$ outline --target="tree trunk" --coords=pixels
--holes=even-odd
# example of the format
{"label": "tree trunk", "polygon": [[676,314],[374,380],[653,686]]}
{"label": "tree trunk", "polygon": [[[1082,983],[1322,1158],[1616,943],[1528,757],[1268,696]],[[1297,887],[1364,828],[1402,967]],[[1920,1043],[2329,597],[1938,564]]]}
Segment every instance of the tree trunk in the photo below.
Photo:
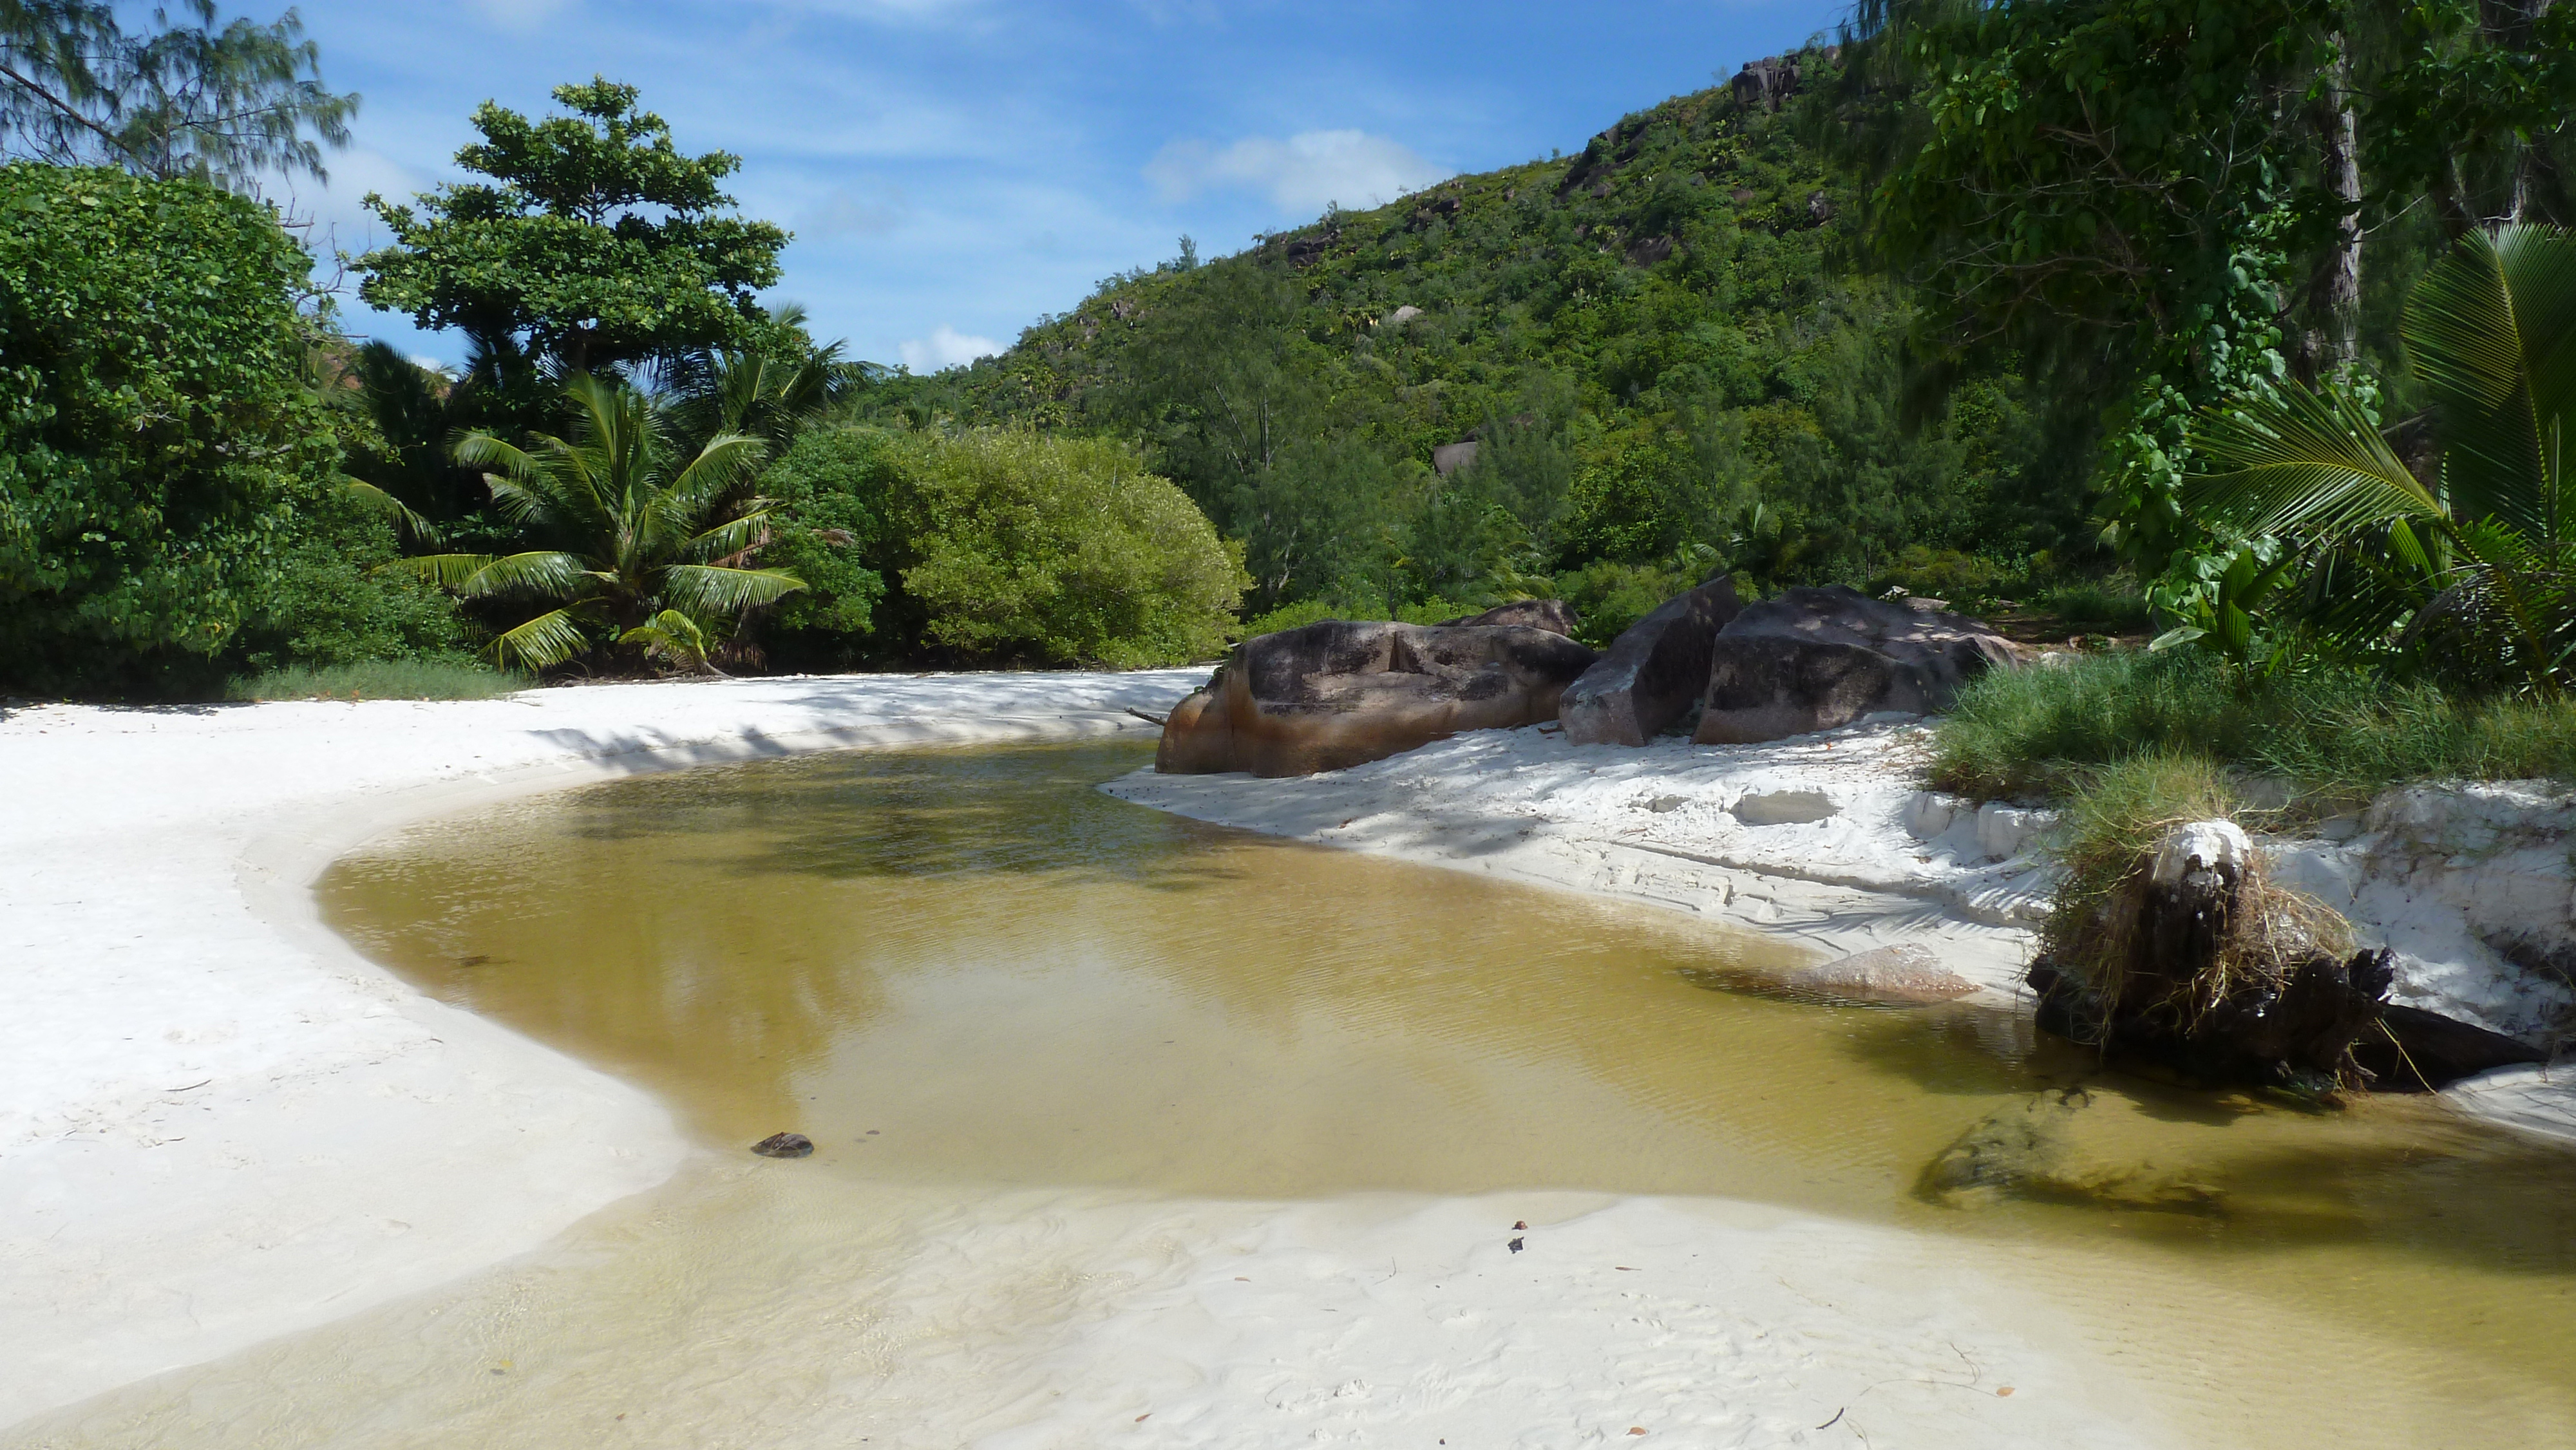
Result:
{"label": "tree trunk", "polygon": [[[2521,224],[2535,209],[2552,213],[2561,190],[2554,160],[2537,140],[2523,140],[2516,147],[2505,221]],[[2489,44],[2503,51],[2527,54],[2532,48],[2535,21],[2550,8],[2553,0],[2479,0],[2480,28]]]}
{"label": "tree trunk", "polygon": [[2342,35],[2332,37],[2333,55],[2315,103],[2314,123],[2320,139],[2320,172],[2326,188],[2342,207],[2332,240],[2314,265],[2308,301],[2309,324],[2301,351],[2306,382],[2342,374],[2358,357],[2362,234],[2359,212],[2361,199],[2357,121],[2352,99],[2350,62]]}

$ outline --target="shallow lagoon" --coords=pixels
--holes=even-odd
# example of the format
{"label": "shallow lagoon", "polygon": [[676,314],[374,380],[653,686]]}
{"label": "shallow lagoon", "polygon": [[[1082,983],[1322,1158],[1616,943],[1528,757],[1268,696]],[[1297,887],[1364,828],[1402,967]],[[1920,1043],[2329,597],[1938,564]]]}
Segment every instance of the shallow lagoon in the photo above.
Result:
{"label": "shallow lagoon", "polygon": [[[1116,744],[847,754],[649,778],[516,803],[399,832],[340,863],[320,886],[327,918],[372,957],[433,993],[658,1090],[713,1152],[666,1191],[596,1219],[544,1262],[119,1392],[49,1423],[39,1444],[541,1442],[650,1382],[664,1423],[764,1423],[754,1366],[797,1364],[895,1323],[872,1261],[919,1254],[977,1205],[1020,1203],[1036,1218],[1063,1195],[1281,1200],[1528,1190],[1731,1197],[2026,1248],[2034,1287],[2090,1318],[2098,1341],[2204,1416],[2214,1444],[2300,1425],[2373,1443],[2550,1444],[2576,1416],[2576,1157],[2456,1121],[2429,1099],[2382,1099],[2328,1113],[2111,1080],[2015,1018],[1968,1008],[1898,1010],[1786,1000],[1759,987],[1795,950],[1718,924],[1211,828],[1115,801],[1090,788],[1147,758]],[[1981,1194],[1951,1205],[1921,1192],[1924,1167],[1981,1120],[2030,1114],[2034,1102],[2108,1196]],[[955,1318],[961,1341],[1074,1303],[1070,1281]],[[795,1165],[748,1159],[741,1146],[780,1128],[813,1136],[817,1156]],[[914,1350],[895,1334],[861,1356],[892,1374]]]}

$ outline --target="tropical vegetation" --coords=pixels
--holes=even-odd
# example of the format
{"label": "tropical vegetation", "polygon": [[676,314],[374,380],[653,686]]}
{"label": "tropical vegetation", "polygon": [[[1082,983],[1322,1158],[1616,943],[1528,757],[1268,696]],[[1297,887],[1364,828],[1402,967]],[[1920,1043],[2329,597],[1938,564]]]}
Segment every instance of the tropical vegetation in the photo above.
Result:
{"label": "tropical vegetation", "polygon": [[452,450],[459,463],[483,469],[494,507],[529,546],[507,554],[441,553],[408,558],[399,566],[423,580],[450,588],[467,600],[536,600],[542,611],[499,632],[489,648],[501,662],[533,669],[561,664],[604,644],[632,648],[693,668],[704,668],[714,620],[768,604],[803,586],[803,581],[781,570],[745,566],[762,539],[769,512],[746,494],[766,447],[756,437],[724,432],[687,451],[675,445],[665,404],[630,385],[584,374],[572,377],[564,391],[576,421],[571,439],[539,433],[524,447],[479,430],[459,439]]}
{"label": "tropical vegetation", "polygon": [[[388,241],[348,262],[362,299],[460,337],[466,364],[450,372],[347,337],[300,241],[252,192],[259,174],[320,171],[358,102],[328,89],[295,20],[227,21],[202,0],[146,24],[97,0],[0,0],[0,389],[0,679],[11,689],[183,690],[383,663],[535,670],[846,668],[922,662],[1134,665],[1206,657],[1243,632],[1331,614],[1434,619],[1532,595],[1571,601],[1597,644],[1678,590],[1724,570],[1749,591],[1826,581],[2044,614],[2056,629],[2154,637],[2153,655],[1995,685],[1964,708],[1942,770],[1976,791],[2058,790],[2113,761],[2113,735],[2340,786],[2271,722],[2314,714],[2363,739],[2366,705],[2418,722],[2387,762],[2547,761],[2494,746],[2496,720],[2548,734],[2576,644],[2559,450],[2572,297],[2565,118],[2576,100],[2576,14],[2442,0],[2395,8],[2315,0],[1866,0],[1839,36],[1623,118],[1578,149],[1319,217],[1225,257],[1178,256],[1117,275],[996,357],[927,377],[851,359],[794,305],[766,301],[788,233],[735,208],[733,155],[686,150],[635,89],[602,77],[555,89],[553,115],[482,105],[457,185],[370,202]],[[2106,709],[2099,672],[2147,701],[2189,695],[2197,725]]]}

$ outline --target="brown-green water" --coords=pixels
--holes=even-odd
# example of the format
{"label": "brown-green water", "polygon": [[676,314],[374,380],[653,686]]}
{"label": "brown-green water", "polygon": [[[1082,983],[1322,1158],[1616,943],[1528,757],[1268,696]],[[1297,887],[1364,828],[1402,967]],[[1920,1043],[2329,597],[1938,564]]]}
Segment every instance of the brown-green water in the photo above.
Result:
{"label": "brown-green water", "polygon": [[[1792,1001],[1746,989],[1793,950],[1713,923],[1211,828],[1117,802],[1090,788],[1146,758],[1131,744],[847,754],[642,779],[506,805],[388,836],[338,865],[320,887],[327,918],[369,955],[425,989],[660,1091],[704,1142],[728,1152],[784,1128],[819,1144],[800,1214],[1062,1188],[1271,1201],[1377,1190],[1458,1194],[1517,1188],[1727,1196],[2026,1248],[2037,1286],[2106,1329],[2150,1319],[2134,1352],[2215,1404],[2308,1403],[2350,1443],[2550,1444],[2576,1440],[2576,1157],[2458,1121],[2432,1100],[2382,1099],[2331,1112],[2178,1093],[2104,1077],[2012,1016],[1964,1008],[1893,1010]],[[1983,1120],[2022,1121],[2040,1094],[2082,1084],[2081,1108],[2039,1108],[2068,1168],[2051,1191],[1936,1202],[1920,1189],[1924,1167]],[[50,1444],[128,1443],[185,1405],[229,1404],[221,1367],[178,1376]],[[697,1234],[777,1230],[721,1193],[682,1213]],[[249,1381],[291,1372],[292,1346],[228,1371]],[[632,1216],[602,1230],[633,1252],[657,1230]],[[578,1292],[556,1284],[556,1318],[579,1320]]]}

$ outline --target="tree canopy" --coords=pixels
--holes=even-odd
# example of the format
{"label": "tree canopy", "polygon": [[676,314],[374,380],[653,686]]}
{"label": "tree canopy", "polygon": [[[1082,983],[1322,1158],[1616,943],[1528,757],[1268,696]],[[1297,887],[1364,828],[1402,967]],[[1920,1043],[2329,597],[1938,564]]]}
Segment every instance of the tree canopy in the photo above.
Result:
{"label": "tree canopy", "polygon": [[240,17],[220,25],[214,0],[180,0],[181,23],[172,24],[167,7],[153,11],[156,31],[132,33],[105,0],[0,0],[0,155],[63,165],[107,165],[157,179],[192,177],[239,190],[253,189],[262,173],[323,175],[322,146],[344,146],[359,97],[327,91],[319,78],[318,53],[293,10],[265,26]]}
{"label": "tree canopy", "polygon": [[319,336],[295,303],[310,260],[265,207],[192,180],[144,181],[115,170],[18,163],[0,168],[0,680],[26,686],[112,681],[139,688],[200,673],[262,632],[276,642],[337,632],[351,649],[431,647],[455,635],[454,621],[422,621],[416,595],[389,594],[358,571],[393,550],[386,526],[352,505],[337,477],[344,437],[306,370]]}
{"label": "tree canopy", "polygon": [[354,259],[363,301],[409,315],[423,328],[461,330],[485,355],[550,357],[573,371],[598,370],[703,348],[748,346],[767,322],[753,295],[779,280],[778,253],[790,237],[772,224],[727,214],[734,201],[719,186],[741,163],[729,153],[682,154],[661,116],[639,109],[637,88],[596,79],[555,88],[554,98],[572,114],[537,120],[487,101],[472,119],[484,139],[457,152],[458,165],[493,181],[447,185],[401,206],[372,193],[365,200],[393,235],[391,244]]}

